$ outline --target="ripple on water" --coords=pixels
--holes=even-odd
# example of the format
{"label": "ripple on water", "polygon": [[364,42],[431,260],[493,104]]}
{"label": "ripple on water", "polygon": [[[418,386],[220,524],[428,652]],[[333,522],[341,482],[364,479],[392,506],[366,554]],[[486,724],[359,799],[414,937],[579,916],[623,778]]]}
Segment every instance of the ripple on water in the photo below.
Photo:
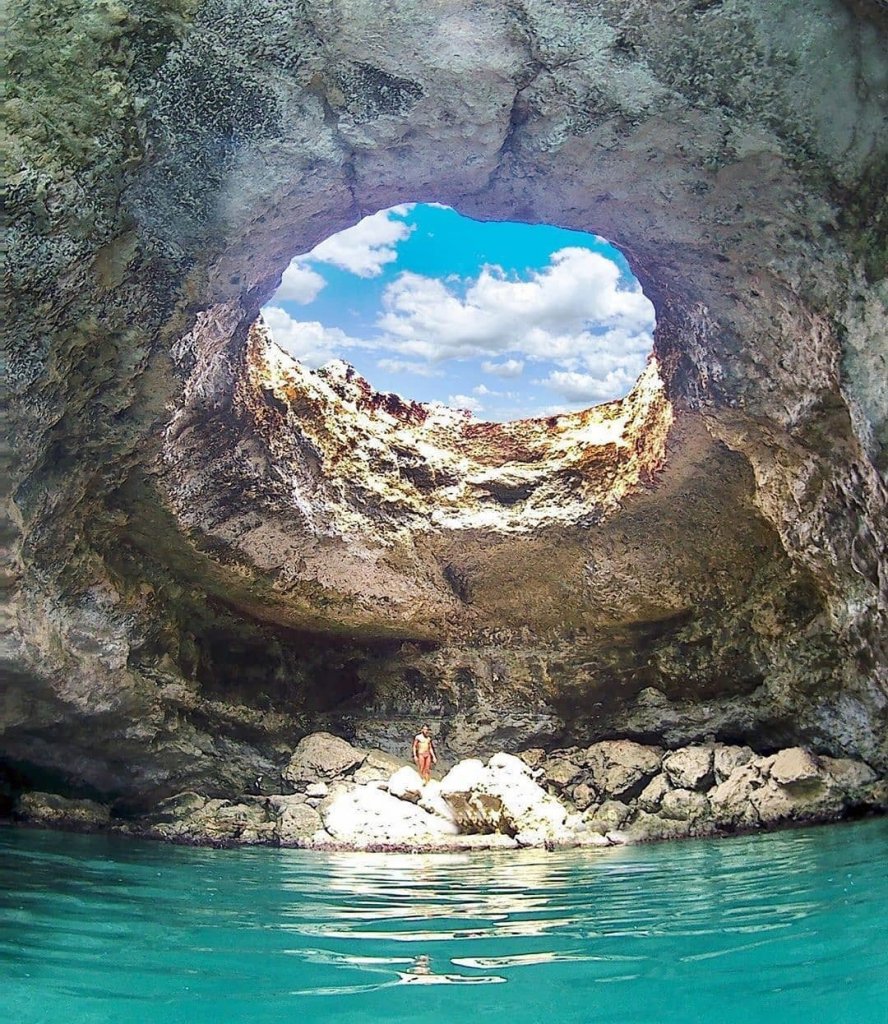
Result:
{"label": "ripple on water", "polygon": [[14,1022],[173,1021],[279,1021],[298,1014],[300,1021],[376,1022],[414,1020],[418,1011],[441,1024],[460,1021],[587,1022],[600,1015],[619,1014],[621,1022],[668,1023],[714,1017],[722,1024],[780,1019],[781,1024],[877,1024],[888,1022],[888,874],[885,870],[888,822],[884,820],[731,840],[690,842],[620,850],[427,855],[321,854],[273,849],[217,851],[9,829],[0,830],[0,1005]]}

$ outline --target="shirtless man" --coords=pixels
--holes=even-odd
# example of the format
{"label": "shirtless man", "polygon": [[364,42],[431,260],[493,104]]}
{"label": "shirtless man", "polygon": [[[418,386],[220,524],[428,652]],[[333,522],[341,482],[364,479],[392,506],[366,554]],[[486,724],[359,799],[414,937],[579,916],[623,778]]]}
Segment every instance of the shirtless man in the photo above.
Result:
{"label": "shirtless man", "polygon": [[414,738],[412,752],[413,759],[424,782],[429,782],[431,775],[431,766],[438,761],[430,733],[430,728],[426,723]]}

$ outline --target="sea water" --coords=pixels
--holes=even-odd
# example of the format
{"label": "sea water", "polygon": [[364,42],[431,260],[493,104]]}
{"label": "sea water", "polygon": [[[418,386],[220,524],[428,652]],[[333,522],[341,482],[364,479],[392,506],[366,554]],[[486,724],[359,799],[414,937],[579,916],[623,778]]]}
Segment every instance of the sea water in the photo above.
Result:
{"label": "sea water", "polygon": [[575,1024],[606,1020],[629,1024],[707,1021],[719,1024],[887,1024],[888,1014],[888,819],[728,839],[551,853],[540,851],[429,855],[327,854],[269,848],[214,850],[9,828],[0,829],[0,1020],[12,1024],[299,1022],[455,1024]]}

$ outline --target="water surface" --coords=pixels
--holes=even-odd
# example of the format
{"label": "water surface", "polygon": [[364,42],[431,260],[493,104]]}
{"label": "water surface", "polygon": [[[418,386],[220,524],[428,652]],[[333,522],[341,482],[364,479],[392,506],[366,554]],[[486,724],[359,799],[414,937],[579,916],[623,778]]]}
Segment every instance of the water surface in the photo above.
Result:
{"label": "water surface", "polygon": [[0,829],[0,1020],[21,1024],[107,1022],[222,1024],[239,1021],[450,1024],[495,1022],[581,1024],[608,1018],[626,1024],[714,1021],[723,1024],[886,1024],[888,1011],[888,819],[719,841],[697,841],[601,851],[476,853],[439,855],[323,854],[266,848],[219,851],[28,830]]}

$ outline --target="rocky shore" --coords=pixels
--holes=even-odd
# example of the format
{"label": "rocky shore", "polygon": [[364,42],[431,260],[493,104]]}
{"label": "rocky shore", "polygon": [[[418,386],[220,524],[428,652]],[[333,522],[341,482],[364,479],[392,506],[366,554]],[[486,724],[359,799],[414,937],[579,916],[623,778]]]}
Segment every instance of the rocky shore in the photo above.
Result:
{"label": "rocky shore", "polygon": [[805,823],[827,822],[888,809],[888,781],[861,760],[820,756],[798,746],[763,755],[746,746],[708,743],[668,750],[623,739],[548,752],[538,749],[496,754],[486,762],[465,758],[425,784],[411,765],[381,750],[363,750],[330,733],[318,732],[301,739],[279,776],[278,792],[264,792],[263,779],[254,780],[254,793],[229,800],[189,791],[169,797],[141,816],[120,817],[109,804],[39,792],[24,793],[16,803],[15,819],[30,824],[87,831],[99,831],[199,845],[270,845],[326,850],[430,851],[621,845],[655,840],[724,835]]}

